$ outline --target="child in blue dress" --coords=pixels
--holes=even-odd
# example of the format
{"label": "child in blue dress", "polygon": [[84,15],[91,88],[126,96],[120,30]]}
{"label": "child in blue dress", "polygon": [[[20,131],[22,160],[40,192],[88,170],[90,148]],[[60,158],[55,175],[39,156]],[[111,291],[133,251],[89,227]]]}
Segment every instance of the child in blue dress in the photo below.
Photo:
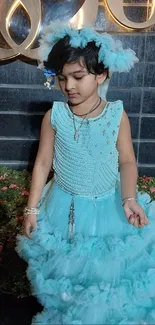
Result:
{"label": "child in blue dress", "polygon": [[[51,23],[45,31],[42,37],[39,53],[43,70],[47,77],[47,86],[51,88],[56,78],[64,95],[68,98],[67,102],[54,102],[52,109],[47,112],[42,123],[39,148],[33,171],[29,200],[25,212],[24,228],[25,234],[18,236],[17,251],[28,263],[27,275],[32,285],[32,291],[44,308],[43,312],[35,316],[32,321],[32,325],[71,324],[155,324],[155,202],[151,202],[149,195],[136,192],[137,174],[137,168],[132,144],[129,120],[124,110],[122,101],[107,102],[105,98],[105,89],[108,83],[109,73],[129,71],[138,60],[132,50],[124,50],[120,43],[115,42],[110,35],[106,34],[101,35],[88,27],[77,30],[70,26],[64,26],[58,30]],[[45,186],[52,164],[54,171],[54,178]]]}

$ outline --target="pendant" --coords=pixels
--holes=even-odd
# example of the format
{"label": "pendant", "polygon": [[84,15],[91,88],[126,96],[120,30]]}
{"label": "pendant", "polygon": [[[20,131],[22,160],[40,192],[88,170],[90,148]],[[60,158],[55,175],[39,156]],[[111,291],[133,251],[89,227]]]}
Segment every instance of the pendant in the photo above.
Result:
{"label": "pendant", "polygon": [[74,218],[75,220],[74,209],[74,200],[72,197],[72,201],[71,204],[69,217],[68,224],[68,236],[69,242],[72,241],[73,237],[74,238],[75,229],[75,225]]}
{"label": "pendant", "polygon": [[74,136],[74,140],[76,140],[77,142],[79,135],[79,134],[78,130],[76,130]]}

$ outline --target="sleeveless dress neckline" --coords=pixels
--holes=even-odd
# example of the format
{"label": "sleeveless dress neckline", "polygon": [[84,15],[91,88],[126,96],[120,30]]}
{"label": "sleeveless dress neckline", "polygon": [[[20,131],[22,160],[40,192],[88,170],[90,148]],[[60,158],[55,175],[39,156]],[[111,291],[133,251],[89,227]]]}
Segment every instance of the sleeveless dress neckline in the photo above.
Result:
{"label": "sleeveless dress neckline", "polygon": [[[92,122],[96,121],[100,119],[104,116],[105,116],[106,112],[107,112],[107,108],[109,107],[110,102],[106,102],[106,103],[103,108],[101,113],[98,116],[90,118],[87,118],[85,122],[84,123]],[[64,103],[65,108],[67,109],[68,115],[69,115],[72,120],[73,118],[73,114],[68,104],[69,103]],[[77,117],[79,116],[74,115],[74,117],[76,121],[82,123],[80,122],[84,119],[81,117]]]}
{"label": "sleeveless dress neckline", "polygon": [[[74,137],[75,133],[74,124],[69,107],[64,106],[64,102],[56,102],[52,109],[51,122],[52,127],[56,129],[55,140],[55,148],[53,160],[54,178],[55,182],[64,190],[75,195],[94,197],[95,196],[104,196],[104,193],[115,188],[118,174],[118,153],[116,147],[116,143],[123,110],[123,106],[121,100],[113,103],[111,101],[109,107],[107,103],[105,108],[98,117],[90,119],[90,124],[87,120],[83,122],[80,131],[78,141],[75,141]],[[78,123],[79,119],[74,121]]]}

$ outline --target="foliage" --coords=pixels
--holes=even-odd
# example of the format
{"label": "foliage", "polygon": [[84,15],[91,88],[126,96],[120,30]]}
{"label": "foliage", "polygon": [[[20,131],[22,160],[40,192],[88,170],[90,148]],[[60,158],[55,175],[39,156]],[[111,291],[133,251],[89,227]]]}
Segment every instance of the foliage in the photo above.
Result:
{"label": "foliage", "polygon": [[26,267],[26,263],[18,257],[14,249],[15,245],[16,237],[17,233],[22,232],[23,211],[23,207],[27,204],[27,200],[29,193],[29,189],[30,185],[31,177],[30,173],[25,170],[21,171],[11,170],[6,167],[0,167],[0,276],[1,280],[0,285],[0,291],[14,294],[18,296],[29,295],[30,289],[28,281],[25,273]]}

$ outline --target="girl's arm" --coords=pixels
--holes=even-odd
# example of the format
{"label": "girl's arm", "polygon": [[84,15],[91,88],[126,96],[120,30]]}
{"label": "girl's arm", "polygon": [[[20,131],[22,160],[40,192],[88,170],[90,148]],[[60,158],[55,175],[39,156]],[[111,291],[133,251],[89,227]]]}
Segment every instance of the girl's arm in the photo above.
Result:
{"label": "girl's arm", "polygon": [[[119,152],[120,180],[121,178],[121,191],[122,199],[129,198],[136,198],[136,188],[138,175],[136,161],[133,148],[131,134],[130,125],[129,120],[124,110],[121,121],[117,143],[117,148]],[[123,206],[125,214],[129,222],[136,227],[142,227],[148,224],[148,220],[142,207],[134,199],[130,201],[126,201]]]}
{"label": "girl's arm", "polygon": [[[52,165],[54,146],[54,139],[55,135],[54,131],[51,126],[50,119],[51,114],[51,110],[49,110],[45,115],[42,122],[41,130],[39,147],[32,175],[31,187],[30,188],[30,193],[27,206],[29,209],[34,208],[36,208],[41,196],[44,187]],[[37,221],[37,215],[35,214],[28,214],[26,218],[24,220],[23,227],[25,235],[26,236],[30,239],[31,239],[31,235],[30,234],[32,230],[36,227]]]}
{"label": "girl's arm", "polygon": [[38,151],[33,170],[32,177],[31,185],[30,189],[30,193],[28,201],[28,208],[33,208],[37,207],[37,205],[40,199],[43,189],[45,185],[52,165],[54,146],[54,137],[55,133],[51,126],[50,120],[51,110],[49,110],[45,115],[42,122],[40,137],[39,147]]}
{"label": "girl's arm", "polygon": [[124,110],[123,113],[121,121],[120,126],[117,143],[117,148],[119,152],[119,163],[120,171],[121,183],[121,187],[122,199],[129,197],[135,197],[136,199],[136,187],[138,174],[137,170],[136,161],[133,148],[132,142],[130,125],[129,120]]}

